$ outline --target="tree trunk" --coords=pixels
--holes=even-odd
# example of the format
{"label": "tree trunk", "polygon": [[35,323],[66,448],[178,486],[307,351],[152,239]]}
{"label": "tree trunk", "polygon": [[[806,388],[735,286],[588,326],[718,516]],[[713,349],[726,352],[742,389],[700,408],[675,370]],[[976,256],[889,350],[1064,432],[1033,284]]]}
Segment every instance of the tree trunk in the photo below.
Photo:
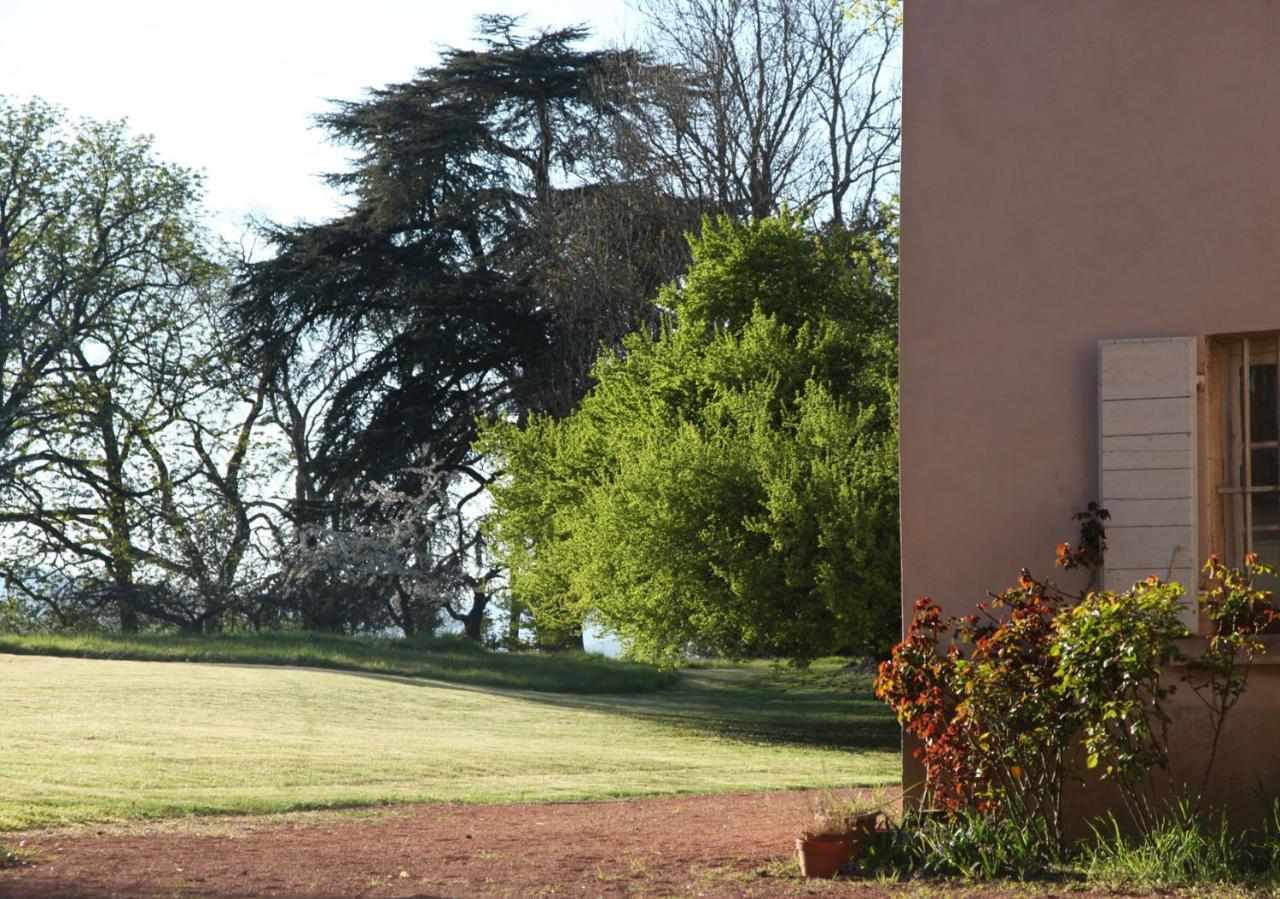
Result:
{"label": "tree trunk", "polygon": [[122,633],[135,633],[140,629],[139,617],[133,598],[134,555],[127,503],[127,487],[125,482],[124,465],[115,428],[114,408],[109,395],[100,391],[96,410],[104,454],[104,475],[110,490],[106,503],[106,517],[110,542],[108,567],[114,586]]}
{"label": "tree trunk", "polygon": [[115,603],[119,615],[121,632],[126,634],[137,633],[140,628],[140,621],[137,611],[124,596],[118,596]]}
{"label": "tree trunk", "polygon": [[214,635],[222,633],[223,628],[222,613],[224,604],[216,600],[211,604],[205,606],[209,611],[203,621],[201,629],[205,635]]}
{"label": "tree trunk", "polygon": [[471,607],[467,613],[463,616],[462,621],[466,636],[479,643],[483,638],[483,634],[486,608],[489,602],[489,596],[481,589],[476,588],[473,592],[473,599]]}

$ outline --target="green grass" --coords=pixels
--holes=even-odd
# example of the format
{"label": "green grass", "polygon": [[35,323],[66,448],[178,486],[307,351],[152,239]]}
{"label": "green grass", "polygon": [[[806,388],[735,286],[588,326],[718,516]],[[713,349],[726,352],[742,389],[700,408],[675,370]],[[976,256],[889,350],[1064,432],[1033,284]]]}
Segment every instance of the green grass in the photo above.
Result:
{"label": "green grass", "polygon": [[[808,673],[778,671],[759,664],[687,670],[666,690],[610,696],[516,690],[355,671],[0,655],[0,831],[72,823],[212,813],[253,813],[419,801],[543,801],[896,782],[900,771],[894,726],[885,709],[868,696],[866,678],[825,664]],[[483,677],[471,667],[458,666],[459,679]]]}
{"label": "green grass", "polygon": [[0,634],[0,653],[146,661],[209,662],[300,666],[439,679],[457,683],[527,690],[589,694],[641,692],[667,687],[678,679],[678,674],[646,665],[609,659],[599,655],[579,653],[554,654],[490,652],[464,637],[446,637],[410,640],[344,636],[296,631],[210,636],[187,636],[168,634],[107,635],[42,634],[26,635]]}
{"label": "green grass", "polygon": [[1018,815],[995,815],[969,810],[944,818],[907,811],[868,851],[859,863],[860,874],[897,886],[909,884],[947,890],[962,885],[976,886],[983,895],[1066,893],[1224,897],[1280,896],[1280,800],[1273,800],[1270,815],[1260,828],[1234,828],[1221,809],[1201,809],[1186,797],[1148,811],[1149,826],[1137,831],[1110,814],[1088,821],[1093,836],[1058,846],[1043,819]]}

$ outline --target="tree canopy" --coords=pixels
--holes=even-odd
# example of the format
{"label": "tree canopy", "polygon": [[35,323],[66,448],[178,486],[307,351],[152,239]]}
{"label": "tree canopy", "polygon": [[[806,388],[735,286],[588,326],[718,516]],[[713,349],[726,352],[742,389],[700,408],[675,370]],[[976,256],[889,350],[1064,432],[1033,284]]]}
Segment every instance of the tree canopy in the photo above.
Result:
{"label": "tree canopy", "polygon": [[[654,320],[648,294],[678,271],[684,257],[679,234],[691,219],[681,206],[635,179],[619,179],[602,160],[610,122],[631,100],[631,78],[647,64],[637,53],[580,49],[588,32],[576,27],[524,35],[512,17],[481,16],[479,48],[445,50],[439,63],[408,82],[373,90],[362,100],[340,103],[320,121],[335,139],[358,152],[352,169],[329,178],[350,200],[349,212],[328,222],[267,227],[274,255],[246,266],[235,291],[243,345],[282,394],[302,385],[324,385],[316,427],[308,437],[297,398],[281,398],[277,405],[291,417],[291,444],[301,472],[291,511],[298,542],[307,546],[330,539],[318,529],[353,534],[376,522],[387,528],[400,512],[365,500],[382,486],[401,496],[430,495],[442,503],[475,494],[458,476],[483,485],[484,467],[472,449],[477,419],[541,411],[564,415],[581,394],[597,349]],[[488,584],[493,578],[474,533],[456,540],[476,562],[469,581]],[[321,594],[353,596],[324,586],[314,578],[284,577],[307,604]],[[453,492],[429,491],[416,473],[431,469],[456,486]],[[317,609],[315,621],[346,621]],[[474,531],[474,514],[453,517]],[[475,592],[481,610],[489,594]]]}
{"label": "tree canopy", "polygon": [[327,223],[269,227],[275,257],[250,265],[237,290],[248,347],[267,357],[325,354],[325,348],[345,342],[360,347],[360,361],[337,385],[324,422],[320,464],[334,481],[376,481],[404,466],[428,461],[456,465],[467,459],[475,418],[504,408],[537,409],[556,405],[556,359],[566,351],[547,274],[556,264],[555,216],[583,190],[581,160],[623,88],[613,76],[629,53],[578,49],[586,30],[574,27],[523,37],[511,17],[482,17],[482,47],[446,50],[439,65],[421,71],[413,81],[373,90],[364,100],[341,103],[320,121],[338,141],[359,151],[354,168],[329,179],[351,199],[350,212]]}

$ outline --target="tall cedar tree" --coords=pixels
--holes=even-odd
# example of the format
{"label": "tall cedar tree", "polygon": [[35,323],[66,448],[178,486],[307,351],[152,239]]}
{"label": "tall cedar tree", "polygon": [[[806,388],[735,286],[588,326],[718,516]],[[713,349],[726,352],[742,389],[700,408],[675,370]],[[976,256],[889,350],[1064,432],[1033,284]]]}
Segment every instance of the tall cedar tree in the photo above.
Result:
{"label": "tall cedar tree", "polygon": [[[364,484],[387,480],[417,463],[467,467],[476,419],[497,412],[568,408],[576,396],[557,398],[556,360],[564,356],[554,297],[548,295],[548,262],[558,250],[553,223],[569,198],[583,195],[582,161],[616,112],[626,85],[622,72],[635,73],[637,60],[631,52],[579,50],[587,30],[574,27],[522,37],[512,17],[480,17],[480,50],[446,50],[439,65],[420,71],[414,80],[372,91],[361,101],[340,103],[320,120],[337,141],[359,152],[352,170],[327,179],[350,199],[348,213],[323,224],[270,225],[265,232],[276,254],[246,267],[234,293],[247,345],[269,366],[276,360],[321,360],[340,347],[359,347],[361,361],[336,383],[315,454],[323,496],[351,496]],[[626,320],[618,336],[636,326]]]}

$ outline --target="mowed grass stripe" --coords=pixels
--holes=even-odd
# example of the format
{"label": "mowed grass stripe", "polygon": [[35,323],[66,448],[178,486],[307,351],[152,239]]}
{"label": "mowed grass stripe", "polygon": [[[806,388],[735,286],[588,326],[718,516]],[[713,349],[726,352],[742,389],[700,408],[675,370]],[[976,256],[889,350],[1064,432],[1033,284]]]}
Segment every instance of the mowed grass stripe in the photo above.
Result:
{"label": "mowed grass stripe", "polygon": [[[145,662],[0,655],[0,829],[11,830],[70,823],[213,813],[253,813],[419,801],[541,801],[895,782],[899,756],[884,740],[886,716],[867,713],[871,748],[846,748],[733,737],[735,729],[749,730],[751,684],[765,676],[759,670],[685,672],[679,686],[651,694],[653,705],[646,709],[643,696],[627,695],[624,709],[611,710],[607,699],[479,688],[439,682],[295,668]],[[708,729],[696,727],[698,709],[708,714]]]}

